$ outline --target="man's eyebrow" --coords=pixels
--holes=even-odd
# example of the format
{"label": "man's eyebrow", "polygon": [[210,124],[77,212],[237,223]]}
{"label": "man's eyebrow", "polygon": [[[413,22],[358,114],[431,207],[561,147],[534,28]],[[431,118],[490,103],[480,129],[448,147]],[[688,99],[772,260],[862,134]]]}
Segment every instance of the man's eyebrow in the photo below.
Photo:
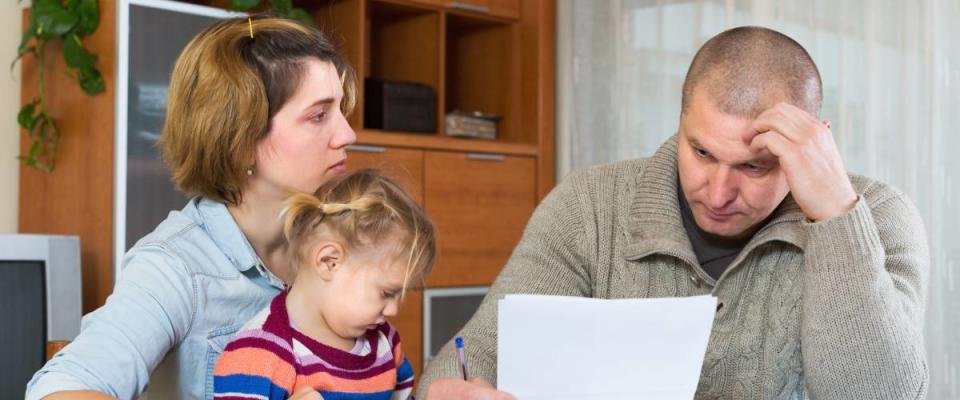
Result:
{"label": "man's eyebrow", "polygon": [[756,164],[763,167],[772,167],[778,165],[778,161],[776,157],[756,157],[758,158],[749,159],[742,162],[739,164]]}
{"label": "man's eyebrow", "polygon": [[688,142],[693,146],[702,149],[703,147],[700,143],[696,138],[692,138],[688,136]]}
{"label": "man's eyebrow", "polygon": [[[756,164],[766,167],[770,167],[774,166],[778,164],[778,160],[774,157],[767,157],[759,156],[757,157],[751,158],[734,162],[733,164],[737,165]],[[688,136],[687,138],[688,142],[691,146],[704,151],[710,153],[710,151],[705,149],[701,143],[697,139]]]}

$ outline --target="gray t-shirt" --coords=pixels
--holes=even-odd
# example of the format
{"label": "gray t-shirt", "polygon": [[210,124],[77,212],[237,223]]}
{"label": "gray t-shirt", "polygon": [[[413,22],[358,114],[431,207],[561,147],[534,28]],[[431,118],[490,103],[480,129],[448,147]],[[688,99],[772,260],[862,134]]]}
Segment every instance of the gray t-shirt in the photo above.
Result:
{"label": "gray t-shirt", "polygon": [[684,227],[698,261],[706,273],[714,279],[718,279],[750,240],[750,236],[734,240],[721,238],[710,234],[702,230],[697,224],[683,193],[680,193],[679,198],[681,213]]}

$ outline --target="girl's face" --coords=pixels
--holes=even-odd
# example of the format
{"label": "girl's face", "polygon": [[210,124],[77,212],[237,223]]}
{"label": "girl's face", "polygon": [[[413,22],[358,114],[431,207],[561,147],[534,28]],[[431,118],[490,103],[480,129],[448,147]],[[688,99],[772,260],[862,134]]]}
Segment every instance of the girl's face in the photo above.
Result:
{"label": "girl's face", "polygon": [[[317,305],[324,321],[331,332],[343,339],[352,339],[362,336],[367,330],[372,329],[385,322],[387,317],[395,316],[398,310],[405,276],[405,265],[398,256],[395,246],[379,246],[344,252],[335,266],[329,266],[329,279],[324,280],[324,288],[319,294],[322,298],[318,299]],[[319,261],[334,264],[332,257],[329,261]]]}
{"label": "girl's face", "polygon": [[311,58],[304,61],[304,74],[301,83],[292,97],[282,106],[271,120],[271,127],[266,137],[256,144],[254,172],[251,183],[276,189],[278,193],[285,194],[287,190],[292,189],[311,194],[330,178],[346,170],[346,146],[356,141],[356,136],[342,112],[343,86],[336,69],[332,63]]}

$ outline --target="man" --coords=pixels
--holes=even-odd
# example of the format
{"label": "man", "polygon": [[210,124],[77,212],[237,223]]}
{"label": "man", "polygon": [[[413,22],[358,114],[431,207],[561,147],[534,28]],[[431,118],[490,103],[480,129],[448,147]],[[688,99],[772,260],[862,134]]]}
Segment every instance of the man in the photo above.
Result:
{"label": "man", "polygon": [[[819,73],[808,53],[794,40],[770,29],[747,27],[727,30],[708,41],[695,56],[685,79],[679,130],[652,157],[591,168],[571,175],[548,196],[533,215],[521,241],[477,313],[463,330],[473,382],[458,380],[456,358],[449,343],[426,369],[418,392],[428,400],[513,398],[490,387],[496,377],[496,301],[509,292],[606,298],[692,296],[712,293],[719,303],[695,398],[836,399],[924,398],[929,380],[923,347],[922,324],[930,258],[924,231],[915,207],[901,193],[881,183],[846,173],[828,123],[817,120],[823,98]],[[585,366],[570,359],[571,380]],[[616,351],[617,343],[599,351]]]}

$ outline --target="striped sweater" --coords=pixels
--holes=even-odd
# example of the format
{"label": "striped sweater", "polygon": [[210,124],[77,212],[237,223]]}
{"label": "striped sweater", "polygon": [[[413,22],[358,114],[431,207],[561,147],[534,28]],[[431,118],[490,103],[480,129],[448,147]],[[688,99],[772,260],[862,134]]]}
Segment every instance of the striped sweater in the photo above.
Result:
{"label": "striped sweater", "polygon": [[366,332],[364,337],[358,338],[356,346],[348,352],[325,345],[292,328],[285,304],[286,292],[282,292],[271,302],[270,306],[259,313],[238,332],[236,337],[227,345],[214,369],[214,398],[223,400],[244,399],[285,399],[297,391],[307,387],[315,388],[326,400],[389,400],[405,400],[411,393],[414,379],[412,367],[401,351],[399,334],[388,322]]}

